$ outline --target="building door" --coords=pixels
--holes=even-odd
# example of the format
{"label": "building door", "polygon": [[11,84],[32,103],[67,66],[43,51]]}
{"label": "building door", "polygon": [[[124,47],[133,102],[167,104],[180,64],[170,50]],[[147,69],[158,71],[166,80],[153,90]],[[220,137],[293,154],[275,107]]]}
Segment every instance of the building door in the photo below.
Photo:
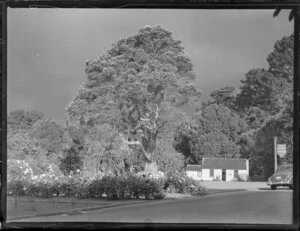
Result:
{"label": "building door", "polygon": [[222,181],[226,181],[226,169],[222,169]]}

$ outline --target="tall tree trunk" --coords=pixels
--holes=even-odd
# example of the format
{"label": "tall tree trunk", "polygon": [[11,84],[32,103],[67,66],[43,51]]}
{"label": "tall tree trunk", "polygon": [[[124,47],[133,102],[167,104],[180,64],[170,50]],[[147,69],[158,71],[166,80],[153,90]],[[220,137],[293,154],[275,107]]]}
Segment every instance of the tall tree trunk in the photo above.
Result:
{"label": "tall tree trunk", "polygon": [[147,173],[150,173],[154,175],[158,172],[158,166],[155,160],[154,160],[150,162],[145,162],[145,167],[144,171]]}
{"label": "tall tree trunk", "polygon": [[149,154],[150,158],[150,159],[145,162],[145,166],[144,170],[146,173],[157,174],[158,170],[158,167],[155,156],[156,152],[156,148],[157,144],[156,145],[157,138],[157,134],[152,131],[148,131],[147,137],[148,138],[144,140],[143,145],[147,153]]}

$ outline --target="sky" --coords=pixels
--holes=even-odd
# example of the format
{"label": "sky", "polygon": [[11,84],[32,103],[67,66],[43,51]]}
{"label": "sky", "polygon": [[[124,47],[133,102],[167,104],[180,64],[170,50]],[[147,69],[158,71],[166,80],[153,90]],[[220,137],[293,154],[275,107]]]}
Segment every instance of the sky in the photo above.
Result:
{"label": "sky", "polygon": [[174,38],[181,41],[187,55],[191,58],[197,78],[197,82],[203,93],[203,99],[207,100],[211,91],[226,86],[238,87],[247,72],[253,68],[268,68],[267,57],[272,50],[275,42],[283,37],[293,33],[293,23],[288,21],[288,11],[284,11],[276,18],[272,18],[273,10],[209,10],[133,9],[17,9],[8,8],[8,15],[8,112],[17,109],[33,109],[43,112],[48,117],[63,125],[65,124],[65,109],[68,103],[75,97],[81,84],[86,81],[85,68],[85,61],[95,58],[109,49],[112,43],[135,34],[141,27],[159,25],[173,33]]}

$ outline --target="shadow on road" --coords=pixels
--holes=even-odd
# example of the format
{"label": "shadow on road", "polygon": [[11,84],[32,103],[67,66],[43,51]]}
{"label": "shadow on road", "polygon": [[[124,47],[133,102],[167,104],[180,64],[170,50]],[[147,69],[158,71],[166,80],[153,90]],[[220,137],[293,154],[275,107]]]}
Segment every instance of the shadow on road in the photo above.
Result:
{"label": "shadow on road", "polygon": [[258,190],[271,191],[294,191],[292,190],[291,189],[282,187],[283,188],[278,188],[275,190],[273,190],[269,187],[264,187],[262,188],[258,188]]}

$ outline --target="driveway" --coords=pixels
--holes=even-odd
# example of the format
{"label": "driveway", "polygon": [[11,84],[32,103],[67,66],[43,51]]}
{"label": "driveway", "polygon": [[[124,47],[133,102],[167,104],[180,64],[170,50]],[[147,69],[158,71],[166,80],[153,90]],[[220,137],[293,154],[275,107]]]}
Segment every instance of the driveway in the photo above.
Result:
{"label": "driveway", "polygon": [[200,183],[210,189],[231,189],[248,190],[262,190],[271,188],[267,185],[267,182],[233,182],[215,181],[212,181],[208,182],[202,182]]}

